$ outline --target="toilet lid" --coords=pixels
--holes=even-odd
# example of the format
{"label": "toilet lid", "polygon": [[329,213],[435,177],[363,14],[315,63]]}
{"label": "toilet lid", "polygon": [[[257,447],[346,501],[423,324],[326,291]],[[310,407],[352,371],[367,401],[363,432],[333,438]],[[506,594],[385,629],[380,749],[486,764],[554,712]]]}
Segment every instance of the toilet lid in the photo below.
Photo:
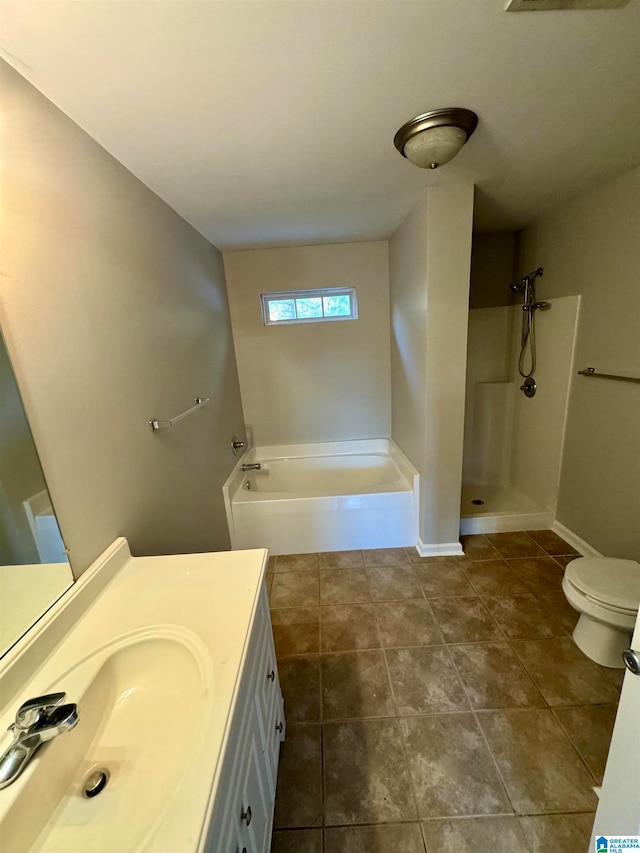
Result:
{"label": "toilet lid", "polygon": [[580,558],[568,563],[565,573],[569,581],[579,590],[597,602],[608,603],[620,609],[635,612],[640,608],[640,564],[631,560],[608,558]]}

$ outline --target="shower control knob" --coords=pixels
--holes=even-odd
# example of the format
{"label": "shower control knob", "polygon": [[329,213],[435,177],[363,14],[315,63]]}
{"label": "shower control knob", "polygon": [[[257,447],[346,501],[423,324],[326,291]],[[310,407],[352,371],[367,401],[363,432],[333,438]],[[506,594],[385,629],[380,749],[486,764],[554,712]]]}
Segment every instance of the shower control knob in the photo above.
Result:
{"label": "shower control knob", "polygon": [[623,651],[623,660],[626,667],[633,675],[640,675],[640,653],[631,649]]}
{"label": "shower control knob", "polygon": [[531,398],[535,396],[537,390],[537,386],[535,380],[531,377],[527,377],[524,382],[520,387],[520,390],[524,393],[527,398]]}

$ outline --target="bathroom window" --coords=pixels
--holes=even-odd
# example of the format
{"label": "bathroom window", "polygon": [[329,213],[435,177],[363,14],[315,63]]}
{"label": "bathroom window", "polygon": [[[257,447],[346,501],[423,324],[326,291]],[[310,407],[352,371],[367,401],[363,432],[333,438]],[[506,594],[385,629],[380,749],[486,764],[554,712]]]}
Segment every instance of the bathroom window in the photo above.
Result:
{"label": "bathroom window", "polygon": [[317,322],[357,319],[357,301],[355,288],[325,288],[321,289],[263,293],[261,299],[263,320],[265,325]]}

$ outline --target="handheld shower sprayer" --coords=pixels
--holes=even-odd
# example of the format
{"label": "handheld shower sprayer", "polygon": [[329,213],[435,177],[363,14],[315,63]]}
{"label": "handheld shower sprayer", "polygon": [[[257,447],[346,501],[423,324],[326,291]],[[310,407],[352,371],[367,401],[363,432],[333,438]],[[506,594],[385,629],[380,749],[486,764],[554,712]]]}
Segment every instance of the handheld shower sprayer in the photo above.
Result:
{"label": "handheld shower sprayer", "polygon": [[[521,337],[521,349],[518,366],[520,375],[526,380],[521,387],[527,398],[535,395],[537,386],[533,377],[536,367],[535,322],[535,311],[540,310],[546,310],[551,306],[547,301],[536,302],[535,291],[535,278],[543,276],[543,268],[539,267],[523,277],[520,281],[509,284],[512,293],[523,293],[523,319]],[[524,365],[527,347],[530,351],[530,370],[526,370]]]}

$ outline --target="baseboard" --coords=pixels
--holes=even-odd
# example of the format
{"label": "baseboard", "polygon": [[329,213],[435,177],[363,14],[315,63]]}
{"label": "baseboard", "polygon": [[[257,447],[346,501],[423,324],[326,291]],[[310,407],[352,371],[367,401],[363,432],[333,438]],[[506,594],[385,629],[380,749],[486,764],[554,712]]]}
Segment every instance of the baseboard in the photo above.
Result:
{"label": "baseboard", "polygon": [[420,557],[449,556],[465,556],[460,542],[445,543],[437,544],[424,544],[419,537],[415,548]]}
{"label": "baseboard", "polygon": [[503,514],[494,515],[486,514],[479,514],[475,516],[462,517],[460,521],[460,529],[461,535],[510,532],[528,530],[541,530],[551,528],[554,520],[554,513],[545,511],[537,513]]}
{"label": "baseboard", "polygon": [[601,557],[604,555],[572,531],[556,520],[551,526],[552,530],[574,548],[583,556],[588,557]]}

